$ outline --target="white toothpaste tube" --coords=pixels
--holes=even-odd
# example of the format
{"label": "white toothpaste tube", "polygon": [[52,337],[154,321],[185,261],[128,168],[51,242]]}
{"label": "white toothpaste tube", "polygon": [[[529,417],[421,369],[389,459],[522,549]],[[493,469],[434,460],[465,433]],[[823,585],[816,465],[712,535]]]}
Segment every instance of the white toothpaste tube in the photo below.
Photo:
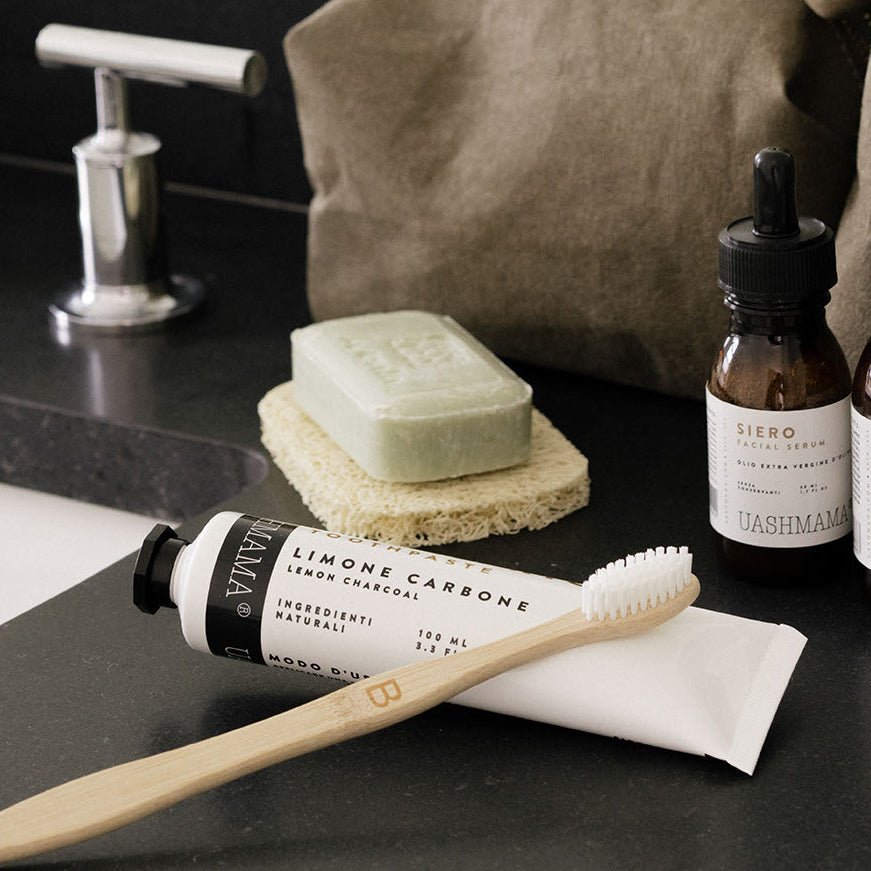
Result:
{"label": "white toothpaste tube", "polygon": [[[184,638],[196,650],[348,683],[414,661],[439,657],[509,635],[579,607],[579,585],[569,582],[248,515],[224,512],[212,518],[192,543],[180,539],[169,527],[157,526],[142,546],[136,566],[133,599],[142,610],[153,614],[161,606],[178,607]],[[806,639],[795,629],[692,607],[670,621],[644,634],[569,650],[504,673],[455,697],[463,705],[724,760],[751,775],[766,735]]]}

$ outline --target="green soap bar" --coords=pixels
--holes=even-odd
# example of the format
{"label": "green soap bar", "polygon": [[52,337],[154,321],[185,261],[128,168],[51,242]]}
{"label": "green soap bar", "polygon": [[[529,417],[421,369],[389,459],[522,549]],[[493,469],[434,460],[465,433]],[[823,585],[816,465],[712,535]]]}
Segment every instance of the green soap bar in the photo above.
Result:
{"label": "green soap bar", "polygon": [[370,476],[387,481],[404,482],[430,481],[504,468],[523,462],[529,457],[532,398],[532,389],[451,318],[420,311],[399,311],[363,315],[322,322],[295,330],[291,335],[294,389],[297,402]]}

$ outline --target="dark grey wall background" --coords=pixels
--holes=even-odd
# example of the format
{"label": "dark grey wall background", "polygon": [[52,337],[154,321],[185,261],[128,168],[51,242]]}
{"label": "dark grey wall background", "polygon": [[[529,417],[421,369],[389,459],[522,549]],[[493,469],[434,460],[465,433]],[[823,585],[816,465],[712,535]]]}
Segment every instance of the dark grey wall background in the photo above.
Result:
{"label": "dark grey wall background", "polygon": [[161,167],[164,180],[199,185],[220,190],[272,197],[296,203],[308,203],[311,192],[305,175],[290,80],[280,45],[287,30],[322,5],[324,0],[91,0],[0,0],[0,154],[72,163],[71,146],[96,128],[93,77],[87,70],[43,70],[34,59],[34,40],[43,25],[55,22],[261,50],[269,65],[269,80],[261,96],[251,99],[203,88],[174,88],[131,81],[130,90],[133,125],[162,139]]}

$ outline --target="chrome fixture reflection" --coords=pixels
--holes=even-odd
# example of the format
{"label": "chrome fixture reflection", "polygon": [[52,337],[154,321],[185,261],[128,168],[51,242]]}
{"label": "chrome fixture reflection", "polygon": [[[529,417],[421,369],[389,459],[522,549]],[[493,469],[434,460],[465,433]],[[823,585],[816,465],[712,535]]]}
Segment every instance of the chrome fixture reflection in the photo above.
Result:
{"label": "chrome fixture reflection", "polygon": [[160,185],[155,157],[161,146],[156,136],[130,130],[126,78],[133,78],[169,85],[201,84],[249,96],[258,95],[266,80],[266,66],[262,55],[253,51],[55,24],[42,28],[36,39],[36,55],[44,66],[82,66],[94,68],[97,104],[97,132],[73,147],[77,172],[84,275],[82,283],[61,296],[49,307],[57,323],[62,327],[85,326],[109,331],[149,327],[190,311],[203,300],[203,284],[194,278],[169,274],[160,208]]}

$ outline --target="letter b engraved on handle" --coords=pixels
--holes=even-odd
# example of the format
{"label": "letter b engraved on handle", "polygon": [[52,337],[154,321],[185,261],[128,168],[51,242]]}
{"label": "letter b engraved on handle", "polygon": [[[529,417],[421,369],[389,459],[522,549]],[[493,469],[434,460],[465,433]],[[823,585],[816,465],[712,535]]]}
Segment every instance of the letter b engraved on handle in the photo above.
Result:
{"label": "letter b engraved on handle", "polygon": [[383,683],[371,687],[367,689],[367,695],[371,703],[378,707],[387,707],[391,702],[399,699],[403,694],[395,678]]}

